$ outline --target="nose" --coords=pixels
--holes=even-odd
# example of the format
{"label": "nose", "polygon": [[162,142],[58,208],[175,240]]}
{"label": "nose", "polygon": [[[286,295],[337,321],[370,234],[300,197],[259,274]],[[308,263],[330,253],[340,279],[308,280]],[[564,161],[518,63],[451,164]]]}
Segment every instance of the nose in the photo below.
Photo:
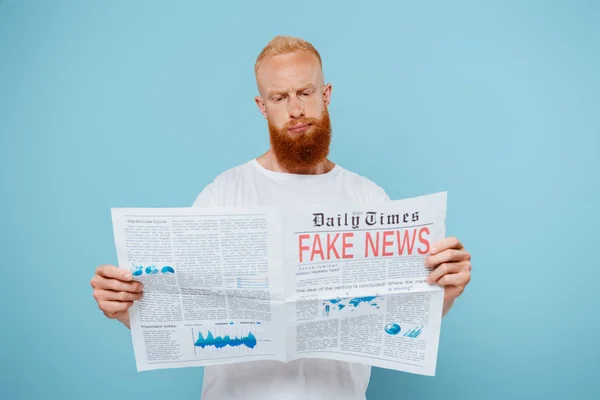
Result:
{"label": "nose", "polygon": [[290,117],[295,118],[299,118],[303,116],[304,116],[304,108],[300,101],[297,99],[293,98],[292,97],[288,103],[288,111],[290,115]]}

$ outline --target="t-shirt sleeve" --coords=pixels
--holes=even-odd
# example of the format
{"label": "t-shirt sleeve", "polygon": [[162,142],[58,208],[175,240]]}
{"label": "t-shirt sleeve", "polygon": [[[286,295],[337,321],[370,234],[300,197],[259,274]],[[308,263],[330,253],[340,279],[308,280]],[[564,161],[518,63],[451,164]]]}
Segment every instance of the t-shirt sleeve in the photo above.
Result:
{"label": "t-shirt sleeve", "polygon": [[350,181],[355,184],[358,191],[358,201],[361,203],[370,203],[374,204],[391,202],[391,200],[388,194],[382,187],[372,180],[365,176],[362,176],[356,173],[350,172],[349,177]]}
{"label": "t-shirt sleeve", "polygon": [[372,189],[371,198],[371,202],[376,203],[385,203],[391,201],[389,196],[383,188],[377,185],[376,184],[373,190]]}
{"label": "t-shirt sleeve", "polygon": [[205,187],[196,198],[193,203],[192,207],[206,207],[204,208],[213,207],[218,207],[218,197],[216,191],[215,183],[213,182]]}
{"label": "t-shirt sleeve", "polygon": [[362,181],[364,197],[368,203],[372,203],[374,204],[381,203],[385,203],[391,201],[390,197],[384,189],[380,186],[374,182],[363,177]]}

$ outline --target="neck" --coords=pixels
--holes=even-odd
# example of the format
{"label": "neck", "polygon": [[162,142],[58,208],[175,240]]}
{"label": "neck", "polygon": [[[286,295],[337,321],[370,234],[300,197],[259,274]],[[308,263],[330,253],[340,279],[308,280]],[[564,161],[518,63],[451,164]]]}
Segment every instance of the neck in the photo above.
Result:
{"label": "neck", "polygon": [[257,162],[263,167],[269,170],[276,172],[290,173],[294,174],[313,175],[323,174],[332,170],[335,165],[334,163],[327,159],[324,160],[316,165],[304,168],[290,169],[284,167],[278,162],[277,158],[272,149],[269,149],[266,153],[257,158]]}

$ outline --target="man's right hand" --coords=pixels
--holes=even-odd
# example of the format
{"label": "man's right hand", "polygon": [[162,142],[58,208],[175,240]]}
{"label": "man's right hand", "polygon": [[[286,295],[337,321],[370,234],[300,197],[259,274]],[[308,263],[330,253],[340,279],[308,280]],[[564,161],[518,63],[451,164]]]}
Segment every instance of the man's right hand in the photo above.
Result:
{"label": "man's right hand", "polygon": [[133,301],[141,299],[143,292],[143,288],[141,283],[134,281],[131,273],[125,270],[112,265],[101,265],[97,269],[90,283],[93,288],[93,295],[101,311],[109,318],[118,320],[128,327],[130,327],[128,309],[133,305]]}

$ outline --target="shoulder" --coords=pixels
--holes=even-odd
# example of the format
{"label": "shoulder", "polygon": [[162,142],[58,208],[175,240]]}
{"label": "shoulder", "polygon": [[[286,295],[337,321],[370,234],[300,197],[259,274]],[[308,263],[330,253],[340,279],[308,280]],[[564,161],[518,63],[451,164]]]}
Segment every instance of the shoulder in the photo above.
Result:
{"label": "shoulder", "polygon": [[231,184],[232,182],[236,182],[240,180],[245,178],[251,170],[251,160],[246,162],[238,165],[228,169],[221,173],[217,175],[211,183],[211,185],[216,186],[223,186]]}
{"label": "shoulder", "polygon": [[204,188],[196,198],[192,206],[195,207],[209,207],[218,206],[222,203],[222,199],[226,190],[237,185],[249,173],[250,167],[250,161],[249,161],[228,169],[219,174],[208,184]]}
{"label": "shoulder", "polygon": [[351,187],[355,190],[357,190],[365,196],[365,201],[372,202],[385,202],[390,200],[389,196],[383,188],[368,177],[347,169],[339,165],[336,166],[340,171],[340,176],[342,176],[345,184]]}

